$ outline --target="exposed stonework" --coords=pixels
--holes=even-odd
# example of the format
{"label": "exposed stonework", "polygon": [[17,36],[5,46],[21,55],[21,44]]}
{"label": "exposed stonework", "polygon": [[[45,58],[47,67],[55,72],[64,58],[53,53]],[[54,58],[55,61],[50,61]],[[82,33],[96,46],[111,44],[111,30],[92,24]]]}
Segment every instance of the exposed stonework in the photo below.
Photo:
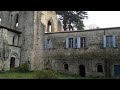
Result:
{"label": "exposed stonework", "polygon": [[[51,62],[49,66],[53,66],[48,68],[50,68],[55,69],[53,70],[65,72],[71,74],[79,75],[79,67],[80,65],[84,65],[85,67],[85,71],[86,75],[84,76],[105,76],[106,74],[106,70],[105,72],[106,66],[105,61],[108,60],[108,63],[111,65],[109,66],[110,72],[109,70],[110,75],[108,76],[113,76],[114,78],[114,65],[118,64],[119,66],[119,58],[120,60],[118,53],[119,55],[120,43],[120,38],[119,40],[120,34],[119,35],[120,28],[114,28],[104,29],[105,28],[101,29],[92,30],[76,31],[64,32],[50,33],[46,33],[45,35],[45,39],[50,39],[52,42],[52,48],[48,49],[45,50],[46,56],[46,61],[50,60],[49,61]],[[66,39],[67,37],[71,37],[75,38],[80,37],[86,37],[86,47],[84,48],[66,48]],[[115,34],[116,42],[116,48],[104,48],[103,45],[103,41],[104,31],[106,35],[107,36]],[[97,72],[97,64],[99,64],[103,66],[103,72]],[[69,70],[65,70],[63,66],[65,62],[68,64],[69,68]]]}
{"label": "exposed stonework", "polygon": [[[10,70],[11,66],[15,68],[22,64],[26,62],[30,64],[30,70],[35,70],[50,69],[74,75],[89,76],[107,76],[116,77],[120,76],[120,67],[119,69],[120,61],[119,55],[120,53],[120,27],[110,28],[104,28],[91,30],[69,31],[64,31],[62,25],[62,24],[57,17],[55,11],[1,11],[0,14],[1,21],[0,30],[0,70]],[[105,39],[108,44],[115,42],[114,43],[112,47],[110,46],[105,48],[103,46],[105,43]],[[106,36],[111,36],[112,39],[109,43],[108,40]],[[82,48],[82,44],[80,43],[86,43],[84,48]],[[84,40],[80,38],[85,37],[85,42],[84,41]],[[117,46],[113,48],[114,45],[115,46],[116,45]],[[71,48],[67,47],[70,46]]]}

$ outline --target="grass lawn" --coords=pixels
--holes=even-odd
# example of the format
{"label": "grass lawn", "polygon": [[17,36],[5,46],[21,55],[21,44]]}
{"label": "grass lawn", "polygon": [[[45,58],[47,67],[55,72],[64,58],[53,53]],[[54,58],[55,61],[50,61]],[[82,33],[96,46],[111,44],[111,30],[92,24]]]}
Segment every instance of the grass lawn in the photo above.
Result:
{"label": "grass lawn", "polygon": [[0,73],[0,79],[36,79],[36,77],[35,74],[36,76],[35,72],[29,72],[25,73],[15,72],[6,72],[4,73]]}
{"label": "grass lawn", "polygon": [[87,77],[73,76],[60,74],[52,71],[50,71],[44,70],[46,71],[42,71],[28,72],[24,73],[20,72],[12,72],[14,71],[10,72],[12,71],[5,72],[1,72],[0,75],[0,79],[113,79],[111,78],[102,78],[98,77],[100,78],[91,77]]}

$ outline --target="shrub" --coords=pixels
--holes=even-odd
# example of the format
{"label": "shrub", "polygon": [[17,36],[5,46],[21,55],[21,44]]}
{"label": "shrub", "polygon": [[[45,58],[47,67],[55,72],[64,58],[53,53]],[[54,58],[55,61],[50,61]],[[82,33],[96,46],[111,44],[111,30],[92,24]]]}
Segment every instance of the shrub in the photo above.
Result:
{"label": "shrub", "polygon": [[43,71],[38,71],[36,74],[37,79],[58,79],[58,73],[55,72],[51,70],[41,70]]}
{"label": "shrub", "polygon": [[21,72],[29,72],[30,70],[29,71],[29,67],[28,63],[23,63],[25,64],[22,64],[18,67],[14,70],[16,71]]}

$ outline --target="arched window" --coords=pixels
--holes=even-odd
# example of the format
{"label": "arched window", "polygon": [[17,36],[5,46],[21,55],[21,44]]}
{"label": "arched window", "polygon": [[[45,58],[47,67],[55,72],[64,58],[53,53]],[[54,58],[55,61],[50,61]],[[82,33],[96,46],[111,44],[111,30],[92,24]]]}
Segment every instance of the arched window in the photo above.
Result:
{"label": "arched window", "polygon": [[19,15],[17,13],[16,18],[16,24],[15,22],[16,25],[16,29],[18,26],[18,21]]}
{"label": "arched window", "polygon": [[103,68],[102,65],[97,65],[97,72],[103,72]]}
{"label": "arched window", "polygon": [[68,64],[66,63],[64,63],[64,69],[67,70],[68,70]]}
{"label": "arched window", "polygon": [[0,17],[0,26],[2,23],[2,19]]}
{"label": "arched window", "polygon": [[52,25],[50,21],[48,21],[48,25],[47,32],[52,32]]}

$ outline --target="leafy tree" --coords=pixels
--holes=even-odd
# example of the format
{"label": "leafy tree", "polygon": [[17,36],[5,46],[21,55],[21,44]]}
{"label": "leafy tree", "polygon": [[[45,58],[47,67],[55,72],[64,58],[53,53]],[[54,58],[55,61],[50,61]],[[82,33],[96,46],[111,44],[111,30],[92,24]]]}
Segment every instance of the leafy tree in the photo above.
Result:
{"label": "leafy tree", "polygon": [[63,26],[64,30],[68,30],[66,29],[71,30],[77,29],[78,30],[79,30],[83,29],[84,25],[83,23],[83,19],[87,18],[88,16],[87,12],[83,11],[56,11],[57,14],[60,15],[60,20],[64,21],[63,22]]}

